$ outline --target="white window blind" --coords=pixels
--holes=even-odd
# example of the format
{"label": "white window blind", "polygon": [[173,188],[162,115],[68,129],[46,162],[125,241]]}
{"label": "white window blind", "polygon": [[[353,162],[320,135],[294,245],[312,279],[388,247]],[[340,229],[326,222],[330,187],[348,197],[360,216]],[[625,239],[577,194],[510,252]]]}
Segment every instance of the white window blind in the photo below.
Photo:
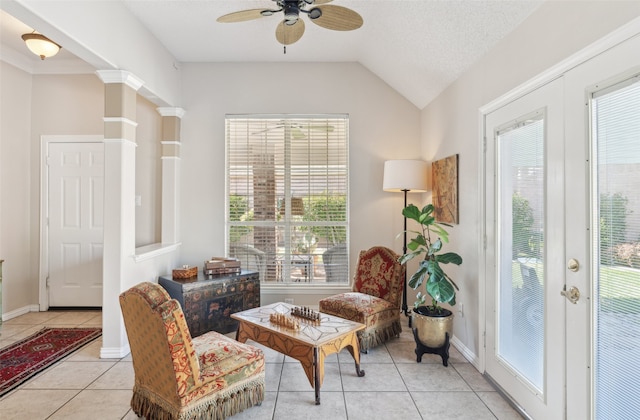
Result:
{"label": "white window blind", "polygon": [[515,125],[508,126],[498,132],[498,148],[500,167],[499,189],[500,193],[500,264],[499,323],[500,333],[497,353],[517,374],[541,392],[543,388],[544,340],[544,252],[543,245],[544,221],[545,141],[543,111],[537,111],[518,120]]}
{"label": "white window blind", "polygon": [[594,312],[594,367],[595,419],[624,419],[636,416],[640,411],[640,390],[638,379],[640,375],[640,359],[638,353],[640,340],[640,75],[623,83],[597,93],[592,102],[592,123],[594,187],[592,196],[594,211],[592,223],[594,235],[592,253],[595,299]]}
{"label": "white window blind", "polygon": [[244,268],[258,270],[263,284],[316,284],[329,282],[348,283],[348,117],[344,115],[302,117],[288,116],[231,116],[226,117],[227,159],[227,227],[229,255],[240,259]]}

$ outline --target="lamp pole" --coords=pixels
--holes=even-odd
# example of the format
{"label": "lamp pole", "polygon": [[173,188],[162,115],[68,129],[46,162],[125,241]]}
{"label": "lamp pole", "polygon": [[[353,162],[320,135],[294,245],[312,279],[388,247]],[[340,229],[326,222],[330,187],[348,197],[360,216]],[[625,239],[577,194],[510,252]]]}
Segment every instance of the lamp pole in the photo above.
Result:
{"label": "lamp pole", "polygon": [[[427,164],[425,161],[412,159],[402,159],[400,160],[389,160],[384,162],[383,190],[391,192],[404,192],[404,210],[407,206],[407,192],[427,192]],[[402,295],[402,303],[401,310],[409,319],[409,327],[411,327],[412,321],[408,310],[407,299],[407,276],[405,267]],[[403,254],[407,254],[407,218],[404,216],[404,231]]]}
{"label": "lamp pole", "polygon": [[[411,318],[408,313],[407,294],[407,277],[406,266],[404,272],[403,294],[402,311],[404,312],[405,316],[409,317],[409,322],[409,328],[412,328],[411,322]],[[403,254],[407,254],[407,219],[404,215],[404,226],[403,233],[404,231],[403,250]],[[408,189],[403,189],[404,197],[404,205],[403,209],[407,207],[407,197]]]}

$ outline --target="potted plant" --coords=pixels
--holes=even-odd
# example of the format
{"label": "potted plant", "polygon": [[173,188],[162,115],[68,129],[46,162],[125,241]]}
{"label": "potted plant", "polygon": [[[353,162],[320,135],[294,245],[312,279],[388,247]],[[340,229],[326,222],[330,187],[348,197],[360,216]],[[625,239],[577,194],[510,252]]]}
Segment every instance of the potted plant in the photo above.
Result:
{"label": "potted plant", "polygon": [[[459,265],[463,262],[461,256],[453,252],[442,252],[443,243],[448,243],[448,233],[442,226],[452,226],[445,223],[437,223],[433,214],[434,206],[430,204],[420,209],[412,204],[403,209],[403,215],[407,218],[416,221],[421,227],[421,231],[414,231],[415,235],[407,245],[408,251],[398,259],[402,265],[415,258],[423,255],[417,270],[411,277],[408,285],[415,290],[424,283],[426,293],[419,292],[413,310],[412,319],[421,342],[426,346],[436,348],[443,346],[446,340],[445,332],[452,336],[453,318],[453,312],[439,305],[443,303],[453,306],[456,302],[456,291],[458,287],[450,276],[442,269],[441,264],[454,264]],[[431,303],[427,302],[429,296]]]}

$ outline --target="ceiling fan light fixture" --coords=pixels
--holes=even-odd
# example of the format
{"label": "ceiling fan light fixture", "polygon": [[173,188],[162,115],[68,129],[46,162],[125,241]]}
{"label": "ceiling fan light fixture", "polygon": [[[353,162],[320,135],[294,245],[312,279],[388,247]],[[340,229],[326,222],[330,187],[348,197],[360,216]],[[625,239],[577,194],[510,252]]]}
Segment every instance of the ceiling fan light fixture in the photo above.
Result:
{"label": "ceiling fan light fixture", "polygon": [[311,20],[316,19],[322,16],[322,10],[316,7],[312,9],[308,12],[308,15]]}
{"label": "ceiling fan light fixture", "polygon": [[260,12],[261,15],[266,17],[267,16],[271,16],[275,13],[274,12],[273,10],[264,10]]}
{"label": "ceiling fan light fixture", "polygon": [[61,48],[61,46],[47,38],[46,36],[40,34],[32,33],[28,33],[21,36],[30,51],[37,55],[43,60],[46,58],[51,57],[57,54]]}
{"label": "ceiling fan light fixture", "polygon": [[299,17],[299,12],[300,10],[297,4],[290,3],[286,3],[284,9],[284,19],[286,24],[288,25],[292,25],[296,23]]}

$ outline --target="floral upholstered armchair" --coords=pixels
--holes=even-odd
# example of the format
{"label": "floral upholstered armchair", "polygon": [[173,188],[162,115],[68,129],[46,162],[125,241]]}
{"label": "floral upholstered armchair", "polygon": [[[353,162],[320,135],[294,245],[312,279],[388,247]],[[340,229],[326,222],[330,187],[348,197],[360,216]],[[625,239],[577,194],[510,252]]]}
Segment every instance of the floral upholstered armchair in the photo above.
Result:
{"label": "floral upholstered armchair", "polygon": [[376,246],[367,250],[361,251],[359,255],[352,291],[328,297],[319,301],[319,311],[325,313],[365,324],[365,329],[357,333],[361,352],[366,352],[370,348],[382,343],[393,337],[398,336],[402,330],[400,320],[401,301],[405,267],[398,262],[399,256],[386,247]]}
{"label": "floral upholstered armchair", "polygon": [[209,332],[192,339],[179,303],[157,284],[145,281],[120,294],[120,303],[131,350],[135,377],[131,406],[136,415],[148,419],[223,419],[262,402],[264,398],[265,371],[264,356],[261,350],[249,345],[243,344],[216,332]]}

